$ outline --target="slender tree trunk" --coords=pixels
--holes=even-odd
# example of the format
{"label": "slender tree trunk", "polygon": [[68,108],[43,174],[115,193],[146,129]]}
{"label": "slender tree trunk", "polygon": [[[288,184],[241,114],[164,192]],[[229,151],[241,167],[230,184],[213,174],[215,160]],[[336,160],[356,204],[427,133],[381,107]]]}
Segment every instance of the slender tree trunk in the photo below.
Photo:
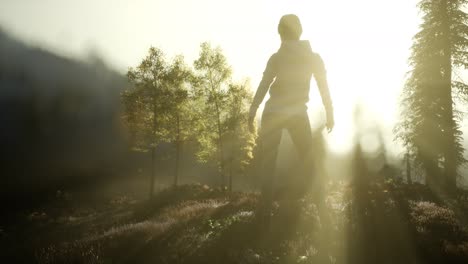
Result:
{"label": "slender tree trunk", "polygon": [[229,168],[229,192],[232,192],[233,175],[232,168],[233,165],[232,158],[228,161],[230,161]]}
{"label": "slender tree trunk", "polygon": [[151,199],[152,198],[154,193],[154,189],[155,175],[155,153],[156,147],[152,147],[151,150],[151,170],[150,187],[150,191],[149,195]]}
{"label": "slender tree trunk", "polygon": [[[154,193],[155,172],[155,161],[156,149],[155,138],[152,139],[153,146],[152,144],[151,149],[151,170],[150,189],[150,193],[149,195],[151,199]],[[156,137],[157,121],[157,111],[156,94],[153,94],[153,114],[153,137]]]}
{"label": "slender tree trunk", "polygon": [[218,103],[216,99],[215,108],[216,106],[217,123],[218,145],[219,161],[220,171],[221,183],[223,188],[226,186],[225,181],[224,170],[225,172],[224,153],[224,148],[222,138],[222,137],[221,116]]}
{"label": "slender tree trunk", "polygon": [[408,152],[405,156],[406,166],[406,174],[407,182],[408,184],[412,184],[411,171],[411,169],[410,156]]}
{"label": "slender tree trunk", "polygon": [[179,173],[180,159],[181,146],[180,131],[180,118],[178,113],[176,117],[177,127],[176,146],[176,154],[175,165],[174,186],[177,186],[178,184]]}
{"label": "slender tree trunk", "polygon": [[215,100],[214,100],[216,115],[217,128],[218,140],[217,144],[218,150],[218,158],[220,174],[221,182],[221,186],[224,190],[226,184],[225,183],[225,179],[224,172],[225,168],[224,157],[224,149],[222,139],[222,138],[221,115],[219,105],[220,101],[219,103],[218,93],[216,87],[216,86],[213,81],[213,75],[211,71],[209,71],[209,79],[211,91],[211,93]]}

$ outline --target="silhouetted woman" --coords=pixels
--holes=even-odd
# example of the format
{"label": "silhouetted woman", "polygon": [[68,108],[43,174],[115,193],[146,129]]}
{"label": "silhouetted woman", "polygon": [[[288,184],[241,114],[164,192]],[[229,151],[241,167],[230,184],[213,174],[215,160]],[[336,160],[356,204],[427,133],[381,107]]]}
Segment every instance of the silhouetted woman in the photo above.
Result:
{"label": "silhouetted woman", "polygon": [[312,133],[307,112],[307,103],[309,99],[310,82],[313,75],[315,79],[326,111],[327,120],[326,126],[329,132],[333,129],[334,123],[332,103],[329,92],[324,64],[320,56],[312,51],[309,41],[300,39],[302,28],[299,18],[295,15],[291,14],[282,17],[278,26],[278,32],[281,38],[281,45],[278,51],[271,56],[268,62],[261,81],[255,95],[250,109],[249,126],[253,131],[253,124],[257,109],[263,100],[268,90],[271,98],[266,102],[261,121],[260,136],[262,156],[262,173],[263,181],[261,207],[261,217],[270,215],[273,191],[275,163],[283,129],[287,129],[298,152],[304,170],[308,172],[306,177],[312,177],[312,159],[311,155],[312,141]]}

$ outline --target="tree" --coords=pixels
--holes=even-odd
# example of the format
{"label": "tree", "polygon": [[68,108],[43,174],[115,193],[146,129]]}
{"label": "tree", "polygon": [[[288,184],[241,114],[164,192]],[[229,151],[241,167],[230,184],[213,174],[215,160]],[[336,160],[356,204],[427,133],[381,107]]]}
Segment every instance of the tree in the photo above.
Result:
{"label": "tree", "polygon": [[200,126],[200,132],[198,139],[200,146],[200,150],[197,155],[200,161],[207,161],[214,156],[217,163],[218,171],[220,175],[221,185],[225,187],[225,154],[223,138],[227,131],[224,125],[227,115],[227,96],[231,74],[231,69],[227,61],[220,48],[213,48],[206,42],[201,44],[201,48],[199,58],[193,63],[197,72],[197,76],[194,88],[201,104],[201,117],[204,119]]}
{"label": "tree", "polygon": [[181,56],[176,57],[171,63],[167,62],[163,53],[159,48],[149,48],[149,53],[136,68],[129,68],[127,75],[129,82],[133,85],[131,89],[125,91],[122,95],[122,99],[124,106],[124,119],[129,129],[135,150],[140,151],[146,151],[151,150],[151,154],[152,169],[150,187],[150,197],[154,191],[155,169],[154,167],[156,147],[162,142],[171,142],[176,144],[175,184],[177,185],[180,150],[180,144],[187,135],[188,127],[184,126],[184,122],[181,117],[188,110],[185,106],[189,99],[186,85],[188,78],[191,74],[190,70],[186,67]]}
{"label": "tree", "polygon": [[226,161],[229,168],[229,191],[232,191],[233,173],[245,173],[246,170],[253,158],[253,149],[255,145],[255,139],[254,134],[250,132],[248,126],[249,110],[251,103],[253,97],[247,84],[231,84],[230,83],[226,102],[228,110],[225,126],[226,132],[223,139],[226,143]]}
{"label": "tree", "polygon": [[468,36],[467,15],[462,9],[467,4],[468,0],[421,0],[418,5],[424,15],[420,31],[415,35],[410,60],[411,71],[403,90],[402,104],[402,118],[396,129],[396,138],[401,140],[416,163],[424,172],[426,176],[426,183],[433,188],[444,186],[449,189],[456,188],[457,167],[466,161],[463,156],[462,135],[456,113],[457,99],[468,100],[468,87],[458,76],[456,70],[461,67],[467,68],[468,51]]}
{"label": "tree", "polygon": [[177,56],[169,66],[166,78],[166,98],[170,99],[165,102],[167,113],[166,117],[167,121],[166,125],[169,132],[167,136],[167,141],[174,143],[176,150],[174,178],[174,186],[178,185],[180,166],[180,159],[182,152],[182,144],[192,136],[192,123],[191,98],[189,88],[190,81],[193,75],[192,71],[186,65],[182,56]]}
{"label": "tree", "polygon": [[160,124],[163,118],[164,110],[161,103],[164,101],[162,83],[163,77],[167,71],[167,65],[162,50],[151,47],[148,56],[135,68],[130,68],[127,73],[128,80],[133,85],[131,89],[124,91],[122,95],[122,99],[124,106],[124,118],[131,135],[131,140],[134,145],[134,150],[139,151],[147,151],[151,148],[151,159],[152,169],[150,187],[150,196],[152,196],[154,191],[155,167],[154,169],[155,157],[155,151],[158,144],[163,141],[165,136],[167,135],[167,131]]}

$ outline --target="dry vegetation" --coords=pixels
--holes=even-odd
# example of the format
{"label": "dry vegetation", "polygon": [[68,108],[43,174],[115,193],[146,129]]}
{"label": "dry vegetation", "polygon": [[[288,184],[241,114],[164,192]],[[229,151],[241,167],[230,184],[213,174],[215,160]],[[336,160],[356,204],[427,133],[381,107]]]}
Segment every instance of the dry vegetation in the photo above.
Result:
{"label": "dry vegetation", "polygon": [[159,193],[150,201],[137,200],[124,196],[85,205],[72,195],[60,192],[54,202],[45,207],[17,215],[1,227],[2,258],[24,262],[57,263],[217,263],[221,261],[225,263],[465,263],[468,259],[468,235],[466,222],[468,194],[461,192],[456,198],[442,202],[428,192],[425,186],[404,184],[387,181],[360,187],[338,183],[330,184],[327,189],[326,210],[319,210],[310,196],[301,200],[281,199],[275,203],[270,230],[254,219],[258,195],[254,193],[227,193],[207,186],[193,185],[167,189]]}

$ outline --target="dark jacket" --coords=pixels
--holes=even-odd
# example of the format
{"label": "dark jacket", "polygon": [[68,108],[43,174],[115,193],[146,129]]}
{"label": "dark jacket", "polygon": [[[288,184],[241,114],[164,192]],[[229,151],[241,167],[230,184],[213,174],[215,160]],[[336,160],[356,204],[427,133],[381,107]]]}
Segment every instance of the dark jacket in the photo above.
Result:
{"label": "dark jacket", "polygon": [[278,51],[271,56],[268,62],[261,81],[253,100],[251,111],[256,110],[265,97],[268,88],[270,92],[270,97],[265,106],[265,112],[269,112],[296,113],[308,110],[306,104],[309,100],[310,81],[312,76],[315,78],[327,113],[331,113],[332,109],[332,104],[326,79],[326,72],[323,61],[319,55],[313,52],[308,41],[303,40],[297,41],[283,41],[281,46]]}

